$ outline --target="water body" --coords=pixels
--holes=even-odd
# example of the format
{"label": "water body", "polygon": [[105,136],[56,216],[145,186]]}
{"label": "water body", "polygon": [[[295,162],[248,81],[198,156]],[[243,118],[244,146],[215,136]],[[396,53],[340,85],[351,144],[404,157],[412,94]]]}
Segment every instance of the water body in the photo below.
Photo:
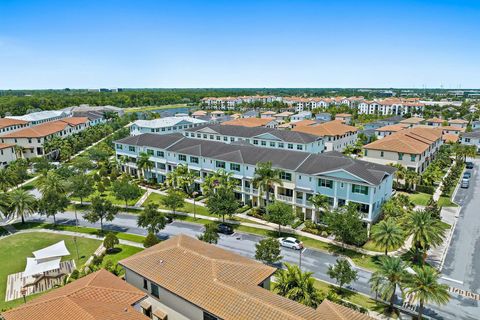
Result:
{"label": "water body", "polygon": [[[147,111],[150,112],[154,112],[160,114],[160,117],[168,117],[175,116],[175,114],[180,113],[184,113],[188,114],[189,112],[192,108],[182,107],[176,107],[174,108],[163,109],[151,110]],[[144,116],[145,112],[141,111],[142,112],[137,112],[138,119],[144,119]]]}

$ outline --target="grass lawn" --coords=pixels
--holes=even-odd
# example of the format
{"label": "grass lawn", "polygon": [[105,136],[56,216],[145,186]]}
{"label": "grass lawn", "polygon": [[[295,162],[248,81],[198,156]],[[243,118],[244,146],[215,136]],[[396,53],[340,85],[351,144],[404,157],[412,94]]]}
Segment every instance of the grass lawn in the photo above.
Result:
{"label": "grass lawn", "polygon": [[149,111],[166,109],[177,108],[190,108],[190,106],[188,106],[185,104],[173,104],[171,105],[151,106],[137,107],[129,108],[125,108],[125,112],[127,113],[138,112]]}
{"label": "grass lawn", "polygon": [[[108,261],[112,261],[114,265],[119,262],[119,261],[137,253],[145,249],[142,248],[134,247],[126,245],[120,244],[115,246],[115,249],[110,252],[107,252],[103,260],[103,266],[105,266]],[[121,274],[123,274],[124,273],[123,268]]]}
{"label": "grass lawn", "polygon": [[91,239],[87,239],[78,237],[77,242],[80,259],[77,259],[76,251],[73,237],[64,235],[45,233],[29,233],[25,234],[16,234],[0,240],[0,247],[9,250],[0,250],[0,310],[17,305],[23,301],[22,299],[6,303],[4,300],[5,298],[7,275],[23,271],[26,265],[26,257],[33,257],[32,252],[46,247],[62,240],[65,240],[66,245],[71,254],[70,256],[64,257],[61,260],[66,260],[75,259],[77,268],[86,262],[86,261],[100,245],[101,241]]}
{"label": "grass lawn", "polygon": [[[92,195],[88,197],[83,199],[84,202],[90,202],[92,198],[96,196],[100,196],[105,199],[110,201],[114,204],[122,206],[125,206],[125,202],[124,200],[120,200],[115,197],[113,192],[109,189],[111,188],[106,188],[106,191],[102,194],[96,190]],[[135,205],[138,200],[142,197],[146,190],[142,189],[141,188],[141,192],[140,196],[132,200],[128,200],[128,205],[131,206]],[[75,197],[70,197],[70,199],[76,201],[80,201],[80,199]]]}
{"label": "grass lawn", "polygon": [[[142,206],[146,206],[148,203],[152,203],[158,204],[160,209],[163,209],[170,210],[170,209],[164,206],[161,200],[166,197],[165,196],[157,193],[151,193],[143,204]],[[203,206],[199,205],[196,205],[195,208],[196,213],[200,215],[208,216],[212,216],[213,217],[215,215],[210,214],[207,208]],[[182,212],[191,213],[193,214],[194,210],[194,205],[191,203],[185,202],[184,206],[182,208],[178,208],[176,211]]]}
{"label": "grass lawn", "polygon": [[[429,194],[417,192],[418,193],[404,193],[409,196],[410,200],[416,205],[422,206],[426,206],[428,202],[431,197],[431,195]],[[439,206],[448,207],[456,207],[457,205],[451,202],[450,198],[441,196],[439,199],[438,204]]]}

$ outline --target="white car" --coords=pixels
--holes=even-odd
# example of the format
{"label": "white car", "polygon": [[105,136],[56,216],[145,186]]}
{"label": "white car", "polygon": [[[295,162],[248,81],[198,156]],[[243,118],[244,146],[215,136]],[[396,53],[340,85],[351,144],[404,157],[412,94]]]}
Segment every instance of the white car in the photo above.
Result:
{"label": "white car", "polygon": [[278,240],[281,246],[297,250],[299,250],[303,249],[303,243],[300,241],[292,237],[288,237],[284,238],[279,238]]}

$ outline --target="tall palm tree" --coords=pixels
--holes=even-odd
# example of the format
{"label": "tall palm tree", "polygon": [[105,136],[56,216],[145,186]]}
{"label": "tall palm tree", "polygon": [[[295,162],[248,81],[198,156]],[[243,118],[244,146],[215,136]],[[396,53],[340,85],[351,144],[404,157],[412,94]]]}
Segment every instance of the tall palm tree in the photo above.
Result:
{"label": "tall palm tree", "polygon": [[21,189],[15,189],[9,193],[10,207],[10,214],[17,218],[21,216],[22,224],[26,223],[25,222],[25,217],[29,215],[34,213],[36,206],[36,200],[34,196],[25,190]]}
{"label": "tall palm tree", "polygon": [[432,267],[424,266],[421,268],[414,268],[415,274],[410,276],[406,286],[407,287],[406,294],[411,295],[414,301],[419,303],[418,314],[418,319],[421,320],[423,314],[425,303],[434,303],[438,305],[445,304],[449,301],[450,297],[448,291],[448,285],[439,283],[440,273]]}
{"label": "tall palm tree", "polygon": [[44,195],[50,192],[63,194],[66,193],[67,187],[67,183],[60,175],[53,171],[49,171],[45,174],[41,175],[36,184],[37,189]]}
{"label": "tall palm tree", "polygon": [[233,191],[237,185],[236,181],[233,177],[233,173],[221,169],[212,174],[207,176],[202,184],[202,190],[204,194],[208,196],[215,192],[216,189],[220,186],[228,190]]}
{"label": "tall palm tree", "polygon": [[309,200],[320,214],[321,210],[322,208],[324,211],[328,211],[330,208],[330,206],[329,197],[325,195],[320,194],[316,194],[309,199]]}
{"label": "tall palm tree", "polygon": [[403,180],[405,178],[406,170],[407,170],[403,165],[396,163],[398,164],[392,164],[390,165],[394,167],[398,170],[395,172],[395,176],[396,178],[397,184],[399,184],[399,180]]}
{"label": "tall palm tree", "polygon": [[409,275],[407,271],[408,266],[401,258],[397,257],[382,256],[379,259],[378,271],[373,273],[369,282],[373,291],[377,292],[384,299],[390,301],[390,310],[394,310],[393,309],[397,287],[403,292],[404,287],[408,279]]}
{"label": "tall palm tree", "polygon": [[446,226],[442,224],[440,220],[432,216],[430,212],[423,210],[416,211],[412,211],[405,221],[405,230],[407,230],[407,234],[413,236],[413,243],[417,253],[422,252],[422,262],[425,262],[427,250],[431,247],[439,246],[442,243],[445,236]]}
{"label": "tall palm tree", "polygon": [[409,190],[415,190],[415,187],[418,182],[419,182],[420,176],[416,171],[410,170],[406,170],[405,178],[405,183]]}
{"label": "tall palm tree", "polygon": [[259,192],[259,207],[260,205],[260,200],[262,197],[262,193],[265,192],[266,194],[266,208],[270,201],[270,189],[274,184],[283,185],[280,175],[282,171],[278,169],[272,167],[272,162],[265,162],[263,163],[257,163],[257,167],[256,167],[253,180],[253,184],[258,186]]}
{"label": "tall palm tree", "polygon": [[136,163],[137,163],[137,167],[142,173],[142,177],[145,179],[146,174],[145,173],[150,171],[154,167],[154,163],[150,160],[150,156],[147,153],[143,152],[141,153],[140,153]]}
{"label": "tall palm tree", "polygon": [[315,286],[315,281],[312,276],[313,272],[302,272],[298,266],[285,263],[286,269],[279,269],[276,274],[276,281],[273,285],[273,289],[280,295],[310,307],[316,308],[322,301],[322,298],[320,293]]}
{"label": "tall palm tree", "polygon": [[390,219],[380,221],[379,223],[373,226],[371,234],[372,239],[377,245],[385,250],[385,255],[389,254],[388,253],[388,249],[400,246],[404,241],[404,236],[403,231],[394,219],[390,218]]}
{"label": "tall palm tree", "polygon": [[14,181],[12,179],[11,173],[6,169],[0,169],[0,190],[5,192],[11,187],[14,185]]}

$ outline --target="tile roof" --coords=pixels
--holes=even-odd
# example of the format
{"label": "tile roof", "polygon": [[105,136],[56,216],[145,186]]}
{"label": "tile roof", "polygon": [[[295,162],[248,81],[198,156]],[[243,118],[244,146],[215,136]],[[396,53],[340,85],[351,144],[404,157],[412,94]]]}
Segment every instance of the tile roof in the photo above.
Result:
{"label": "tile roof", "polygon": [[308,119],[304,119],[304,120],[297,121],[295,122],[291,122],[291,127],[300,126],[309,126],[317,123],[317,121]]}
{"label": "tile roof", "polygon": [[343,124],[342,122],[333,120],[335,121],[331,121],[315,125],[307,126],[297,126],[292,130],[295,131],[313,134],[319,136],[340,136],[349,133],[353,133],[359,131],[356,127]]}
{"label": "tile roof", "polygon": [[433,117],[435,118],[431,118],[426,120],[427,122],[438,123],[442,123],[446,120],[442,119],[438,118],[439,117]]}
{"label": "tile roof", "polygon": [[247,164],[254,166],[260,162],[271,162],[274,167],[297,172],[313,175],[320,175],[325,172],[329,172],[339,170],[343,170],[357,176],[372,185],[378,185],[387,174],[391,174],[396,170],[389,166],[375,164],[364,161],[353,159],[342,154],[334,151],[317,154],[313,154],[282,149],[265,148],[250,146],[231,144],[207,140],[195,139],[185,137],[178,133],[176,134],[158,135],[149,133],[136,136],[131,136],[115,142],[131,145],[155,147],[178,153],[232,162]]}
{"label": "tile roof", "polygon": [[337,304],[325,299],[317,309],[317,313],[321,314],[322,317],[318,320],[369,320],[374,319],[367,315],[355,311],[347,307]]}
{"label": "tile roof", "polygon": [[271,122],[276,120],[273,118],[267,117],[269,118],[244,118],[223,122],[222,125],[231,125],[249,127],[259,127],[268,125]]}
{"label": "tile roof", "polygon": [[[287,320],[302,319],[330,319],[335,320],[343,318],[324,318],[322,312],[331,313],[336,307],[323,308],[319,311],[290,300],[258,286],[274,273],[276,269],[194,238],[182,234],[171,238],[119,262],[124,267],[152,281],[167,290],[206,311],[222,319],[251,319],[266,320],[283,319]],[[357,318],[361,320],[369,318]]]}
{"label": "tile roof", "polygon": [[23,120],[4,118],[0,118],[0,129],[16,125],[20,125],[27,124],[28,122]]}
{"label": "tile roof", "polygon": [[465,127],[451,126],[441,126],[438,128],[440,128],[445,131],[452,131],[465,132],[466,130],[466,128]]}
{"label": "tile roof", "polygon": [[273,111],[266,111],[264,112],[260,113],[263,115],[274,115],[277,113]]}
{"label": "tile roof", "polygon": [[446,133],[442,135],[442,137],[443,141],[447,143],[454,143],[458,141],[459,140],[459,136],[455,134],[452,134]]}
{"label": "tile roof", "polygon": [[454,119],[452,120],[448,120],[448,123],[459,124],[466,124],[469,122],[463,119]]}
{"label": "tile roof", "polygon": [[395,124],[393,125],[389,125],[385,126],[375,129],[375,131],[386,132],[397,132],[405,129],[409,127],[408,126],[407,124]]}
{"label": "tile roof", "polygon": [[84,123],[88,122],[88,118],[84,117],[71,117],[63,119],[48,122],[37,125],[31,127],[27,127],[16,131],[7,133],[0,136],[0,138],[32,138],[43,137],[51,135],[66,129],[67,126],[75,126]]}
{"label": "tile roof", "polygon": [[11,310],[7,311],[2,314],[5,320],[23,320],[27,319],[44,320],[141,320],[149,319],[131,306],[144,298],[146,294],[107,271],[103,269],[94,273],[88,275],[62,287],[55,289],[36,298],[23,305]]}
{"label": "tile roof", "polygon": [[14,147],[15,145],[16,144],[1,143],[0,144],[0,149],[6,149],[4,148]]}
{"label": "tile roof", "polygon": [[423,122],[424,120],[423,118],[415,117],[410,117],[412,118],[408,118],[400,121],[400,123],[413,124],[417,124]]}
{"label": "tile roof", "polygon": [[202,116],[207,115],[207,112],[202,110],[200,110],[193,112],[192,115],[195,116]]}
{"label": "tile roof", "polygon": [[352,114],[344,113],[340,113],[335,115],[337,116],[335,117],[352,117]]}
{"label": "tile roof", "polygon": [[427,150],[432,144],[442,137],[442,129],[439,127],[414,127],[397,132],[378,140],[364,146],[365,149],[379,150],[397,152],[412,154],[420,154]]}
{"label": "tile roof", "polygon": [[316,141],[320,139],[319,137],[314,135],[305,133],[281,130],[271,128],[261,127],[255,127],[251,128],[239,126],[225,125],[226,124],[218,125],[210,125],[206,125],[187,129],[186,132],[195,132],[210,133],[231,136],[235,136],[245,138],[253,138],[263,134],[270,134],[286,142],[301,143],[310,143]]}

